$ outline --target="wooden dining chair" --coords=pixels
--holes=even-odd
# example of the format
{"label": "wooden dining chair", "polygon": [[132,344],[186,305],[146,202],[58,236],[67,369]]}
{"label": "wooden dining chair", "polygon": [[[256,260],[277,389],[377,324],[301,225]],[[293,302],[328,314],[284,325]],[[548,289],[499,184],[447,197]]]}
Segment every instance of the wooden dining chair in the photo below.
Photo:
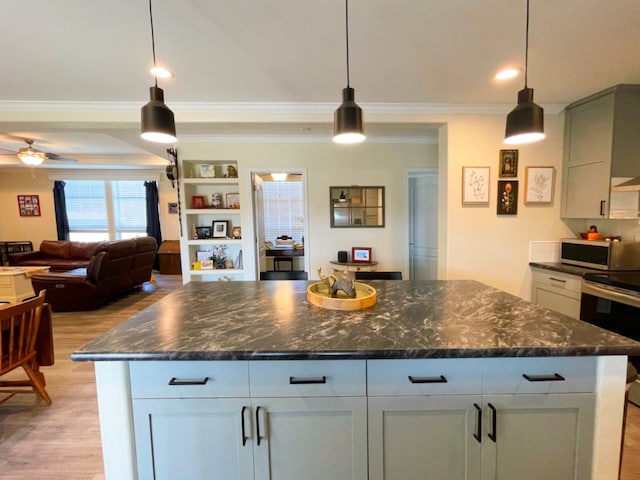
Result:
{"label": "wooden dining chair", "polygon": [[[37,393],[47,404],[51,404],[51,400],[45,388],[44,375],[40,372],[36,357],[36,342],[44,305],[46,291],[42,290],[37,297],[20,303],[0,307],[0,329],[1,333],[0,352],[0,394],[9,394],[0,400],[0,405],[18,393]],[[21,366],[27,374],[28,380],[2,380],[2,376],[12,371]]]}

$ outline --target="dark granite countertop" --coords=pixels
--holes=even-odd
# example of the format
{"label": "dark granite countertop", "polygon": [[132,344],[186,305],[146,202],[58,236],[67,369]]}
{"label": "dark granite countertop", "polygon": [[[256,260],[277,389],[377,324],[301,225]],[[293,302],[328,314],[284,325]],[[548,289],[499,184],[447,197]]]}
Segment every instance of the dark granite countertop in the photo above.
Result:
{"label": "dark granite countertop", "polygon": [[377,304],[360,312],[327,310],[310,304],[306,299],[307,281],[235,282],[191,282],[71,354],[75,361],[141,360],[324,359],[409,358],[614,355],[640,354],[640,343],[617,335],[533,304],[475,281],[454,280],[450,281],[366,281],[377,290]]}
{"label": "dark granite countertop", "polygon": [[529,266],[542,269],[564,273],[579,276],[581,277],[588,273],[602,273],[605,271],[597,269],[578,266],[571,265],[557,262],[530,262]]}

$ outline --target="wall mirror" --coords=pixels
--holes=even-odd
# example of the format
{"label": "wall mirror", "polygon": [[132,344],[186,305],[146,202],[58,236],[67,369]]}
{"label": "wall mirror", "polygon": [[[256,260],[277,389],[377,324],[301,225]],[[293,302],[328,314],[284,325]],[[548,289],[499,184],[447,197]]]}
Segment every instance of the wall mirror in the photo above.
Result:
{"label": "wall mirror", "polygon": [[384,186],[330,186],[330,195],[331,228],[360,228],[385,227],[384,190]]}

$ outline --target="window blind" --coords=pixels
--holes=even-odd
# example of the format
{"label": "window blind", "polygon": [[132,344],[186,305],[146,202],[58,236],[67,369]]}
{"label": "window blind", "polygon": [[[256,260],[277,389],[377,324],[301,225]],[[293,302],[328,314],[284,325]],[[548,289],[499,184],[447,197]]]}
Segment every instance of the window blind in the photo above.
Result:
{"label": "window blind", "polygon": [[294,238],[296,243],[301,243],[304,230],[303,182],[299,181],[295,181],[275,182],[265,181],[262,187],[263,191],[264,217],[265,240],[275,243],[276,238],[283,235],[287,235]]}
{"label": "window blind", "polygon": [[105,182],[101,181],[67,181],[65,188],[65,194],[67,213],[70,231],[108,231],[108,226],[107,210],[106,201]]}

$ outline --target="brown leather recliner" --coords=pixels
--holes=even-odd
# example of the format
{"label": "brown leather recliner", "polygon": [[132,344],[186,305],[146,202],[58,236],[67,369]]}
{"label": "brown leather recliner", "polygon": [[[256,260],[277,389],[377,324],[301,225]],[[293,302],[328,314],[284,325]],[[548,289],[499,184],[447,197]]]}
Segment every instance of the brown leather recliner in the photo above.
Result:
{"label": "brown leather recliner", "polygon": [[69,311],[92,310],[109,300],[134,288],[150,280],[157,247],[156,240],[152,237],[140,237],[135,239],[105,242],[99,245],[87,268],[64,273],[45,273],[35,274],[30,278],[36,295],[42,289],[47,289],[46,300],[54,311]]}

